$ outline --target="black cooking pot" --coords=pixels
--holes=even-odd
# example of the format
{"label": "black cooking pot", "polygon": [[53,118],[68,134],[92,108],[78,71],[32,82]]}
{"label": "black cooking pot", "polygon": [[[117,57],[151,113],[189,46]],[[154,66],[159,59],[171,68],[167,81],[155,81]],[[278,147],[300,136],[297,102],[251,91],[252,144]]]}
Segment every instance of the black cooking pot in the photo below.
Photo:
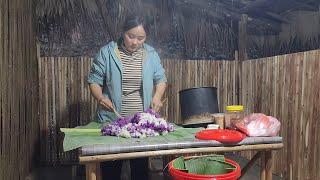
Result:
{"label": "black cooking pot", "polygon": [[180,101],[181,113],[182,120],[185,120],[195,115],[199,115],[207,113],[213,114],[214,113],[218,113],[219,111],[218,107],[217,92],[217,88],[215,87],[201,87],[197,88],[194,88],[186,89],[179,91],[179,97]]}

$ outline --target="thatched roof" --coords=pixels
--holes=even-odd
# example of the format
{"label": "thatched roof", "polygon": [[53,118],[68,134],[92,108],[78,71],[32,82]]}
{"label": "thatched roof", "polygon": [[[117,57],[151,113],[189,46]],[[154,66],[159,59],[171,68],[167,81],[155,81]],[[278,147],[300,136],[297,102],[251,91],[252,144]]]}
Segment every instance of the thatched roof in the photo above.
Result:
{"label": "thatched roof", "polygon": [[[275,31],[280,29],[276,26],[283,22],[287,23],[290,21],[285,17],[286,13],[299,10],[314,11],[319,11],[320,1],[316,0],[236,0],[168,0],[160,3],[167,6],[167,8],[180,7],[184,11],[201,11],[205,12],[211,17],[224,22],[226,19],[239,20],[242,14],[248,14],[251,22],[250,27],[270,29]],[[84,0],[39,0],[37,8],[37,17],[49,17],[69,15],[73,16],[75,12],[79,12],[93,20],[98,15],[107,14],[109,15],[114,12],[109,12],[112,9],[108,9],[109,6],[118,5],[119,10],[113,10],[116,11],[126,10],[133,11],[137,10],[141,12],[146,7],[153,3],[159,3],[152,0],[119,0],[115,1],[111,0],[96,0],[92,1]]]}
{"label": "thatched roof", "polygon": [[283,24],[288,24],[293,21],[287,15],[297,11],[318,11],[320,4],[318,0],[231,0],[164,0],[160,1],[156,0],[97,0],[92,1],[84,0],[39,0],[36,13],[39,19],[38,30],[38,36],[43,45],[43,50],[44,54],[55,54],[64,53],[68,50],[73,52],[69,55],[79,55],[92,54],[100,47],[107,42],[118,37],[124,17],[131,12],[140,12],[147,17],[150,43],[169,55],[176,54],[182,54],[190,58],[233,58],[233,53],[237,48],[237,39],[238,23],[244,13],[248,16],[248,33],[253,36],[258,35],[278,35],[281,31]]}

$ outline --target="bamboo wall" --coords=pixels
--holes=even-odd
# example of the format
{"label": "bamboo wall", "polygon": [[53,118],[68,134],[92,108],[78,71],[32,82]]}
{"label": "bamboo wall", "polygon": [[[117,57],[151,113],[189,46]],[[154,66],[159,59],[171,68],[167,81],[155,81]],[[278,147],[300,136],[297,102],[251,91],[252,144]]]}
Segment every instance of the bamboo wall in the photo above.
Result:
{"label": "bamboo wall", "polygon": [[87,58],[42,58],[39,62],[39,80],[40,86],[39,90],[40,98],[40,120],[41,138],[41,158],[42,164],[54,164],[62,162],[67,163],[76,160],[76,153],[69,153],[71,154],[62,153],[62,134],[57,133],[60,127],[74,127],[79,125],[83,125],[90,122],[95,111],[96,103],[91,96],[86,81],[86,77],[91,65],[91,59]]}
{"label": "bamboo wall", "polygon": [[0,162],[0,180],[13,180],[24,179],[36,165],[36,154],[38,154],[39,146],[38,103],[39,94],[38,93],[38,85],[37,56],[33,17],[34,2],[31,0],[20,1],[16,0],[0,0],[0,84]]}
{"label": "bamboo wall", "polygon": [[[262,112],[276,117],[282,122],[281,134],[285,140],[285,148],[274,154],[274,171],[287,179],[320,179],[320,173],[316,170],[320,163],[316,160],[320,159],[320,144],[315,142],[320,141],[320,134],[316,132],[320,125],[317,119],[320,112],[318,106],[320,106],[319,89],[320,75],[318,71],[320,63],[320,50],[246,61],[240,63],[236,61],[184,60],[164,60],[163,64],[166,70],[169,85],[166,94],[168,100],[163,113],[168,115],[168,120],[180,123],[178,91],[182,89],[203,86],[218,86],[218,95],[220,110],[227,104],[234,104],[239,102],[245,105],[247,113],[252,112]],[[90,96],[85,80],[90,67],[91,59],[87,58],[42,58],[39,62],[40,88],[40,100],[41,128],[43,133],[42,144],[42,160],[49,163],[69,163],[75,160],[76,154],[72,153],[66,154],[61,151],[62,145],[57,143],[57,128],[62,127],[72,127],[89,122],[94,112],[95,102]],[[242,153],[249,157],[252,153]]]}
{"label": "bamboo wall", "polygon": [[311,180],[320,179],[320,173],[319,169],[320,165],[320,134],[318,130],[320,129],[320,95],[319,91],[320,87],[320,50],[306,52],[245,61],[242,64],[242,89],[240,101],[247,107],[247,112],[260,112],[277,117],[282,122],[281,134],[284,138],[284,149],[275,153],[275,168],[276,172],[281,173],[287,179],[309,179]]}
{"label": "bamboo wall", "polygon": [[182,124],[180,116],[179,94],[178,96],[179,91],[185,89],[195,87],[199,87],[212,86],[217,87],[218,91],[219,110],[222,111],[227,104],[236,104],[238,101],[237,76],[238,78],[238,62],[234,61],[221,61],[199,60],[164,60],[163,65],[165,69],[168,80],[168,87],[165,95],[168,99],[165,109],[167,109],[167,113],[163,113],[168,115],[168,120],[173,121],[178,124]]}

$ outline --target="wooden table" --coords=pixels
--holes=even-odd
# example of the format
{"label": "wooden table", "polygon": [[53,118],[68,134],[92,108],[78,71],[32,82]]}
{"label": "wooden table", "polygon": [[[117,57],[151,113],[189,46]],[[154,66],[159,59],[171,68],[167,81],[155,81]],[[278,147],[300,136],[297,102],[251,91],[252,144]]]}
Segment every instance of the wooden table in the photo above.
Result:
{"label": "wooden table", "polygon": [[182,148],[172,149],[153,150],[149,151],[130,152],[116,153],[110,154],[84,155],[79,154],[79,160],[80,164],[84,164],[86,168],[86,180],[101,180],[100,166],[100,162],[116,160],[131,159],[145,157],[159,156],[172,155],[186,154],[199,153],[207,153],[230,152],[247,151],[252,150],[256,150],[257,154],[250,160],[246,166],[241,169],[241,174],[245,174],[248,169],[252,166],[257,159],[261,158],[261,170],[260,174],[261,180],[268,180],[272,179],[272,150],[276,150],[283,147],[283,142],[277,142],[273,143],[267,142],[269,143],[249,144],[239,144],[224,146],[219,146]]}

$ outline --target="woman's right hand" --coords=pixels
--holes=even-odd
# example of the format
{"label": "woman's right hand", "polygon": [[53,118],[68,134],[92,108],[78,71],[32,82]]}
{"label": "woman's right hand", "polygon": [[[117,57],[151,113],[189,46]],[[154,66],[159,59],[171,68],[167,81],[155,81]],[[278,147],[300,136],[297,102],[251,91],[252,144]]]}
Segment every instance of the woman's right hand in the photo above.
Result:
{"label": "woman's right hand", "polygon": [[113,113],[114,109],[113,104],[108,98],[104,97],[103,97],[98,100],[98,104],[102,106],[104,108],[109,111],[112,111]]}
{"label": "woman's right hand", "polygon": [[90,84],[90,86],[89,87],[91,92],[93,96],[97,101],[99,105],[103,107],[105,109],[109,111],[114,111],[113,103],[112,103],[110,99],[103,95],[102,91],[102,87],[98,84]]}

